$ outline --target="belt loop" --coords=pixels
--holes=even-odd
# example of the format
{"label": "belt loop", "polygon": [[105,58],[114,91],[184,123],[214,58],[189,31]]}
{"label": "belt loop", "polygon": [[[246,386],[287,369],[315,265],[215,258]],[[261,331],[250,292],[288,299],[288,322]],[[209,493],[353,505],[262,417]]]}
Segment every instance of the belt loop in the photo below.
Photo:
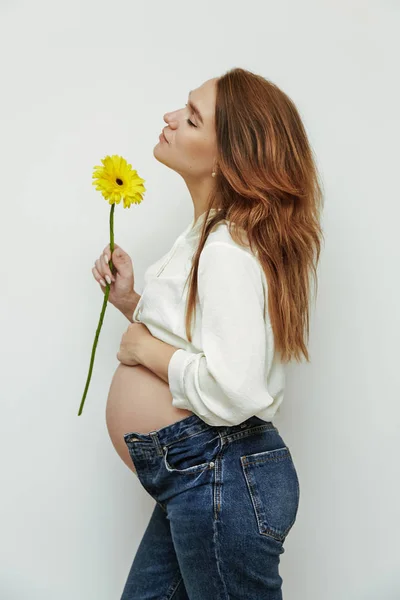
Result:
{"label": "belt loop", "polygon": [[162,456],[163,454],[162,448],[159,440],[158,435],[156,431],[148,433],[152,437],[152,441],[156,449],[158,455]]}

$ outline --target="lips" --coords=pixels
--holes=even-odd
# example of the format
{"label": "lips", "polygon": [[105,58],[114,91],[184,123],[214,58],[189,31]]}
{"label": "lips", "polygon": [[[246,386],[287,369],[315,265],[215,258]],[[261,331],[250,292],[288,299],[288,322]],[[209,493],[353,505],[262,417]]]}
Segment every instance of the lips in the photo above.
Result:
{"label": "lips", "polygon": [[164,130],[161,132],[164,138],[167,142],[168,144],[169,142],[165,135]]}

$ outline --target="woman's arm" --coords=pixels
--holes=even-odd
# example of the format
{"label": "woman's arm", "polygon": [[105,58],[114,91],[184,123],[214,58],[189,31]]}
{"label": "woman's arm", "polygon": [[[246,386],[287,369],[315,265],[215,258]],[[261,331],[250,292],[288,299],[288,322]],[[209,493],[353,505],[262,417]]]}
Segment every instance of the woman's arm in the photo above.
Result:
{"label": "woman's arm", "polygon": [[[224,242],[213,242],[204,247],[200,257],[198,275],[198,293],[202,316],[201,328],[202,352],[196,353],[180,349],[170,352],[171,357],[168,366],[168,382],[173,398],[172,403],[174,407],[190,410],[200,416],[205,422],[215,425],[235,425],[271,405],[275,399],[269,394],[266,384],[266,367],[271,358],[267,354],[270,350],[267,338],[267,329],[264,317],[264,293],[261,267],[256,259],[248,253]],[[164,360],[168,359],[168,353],[165,349]]]}

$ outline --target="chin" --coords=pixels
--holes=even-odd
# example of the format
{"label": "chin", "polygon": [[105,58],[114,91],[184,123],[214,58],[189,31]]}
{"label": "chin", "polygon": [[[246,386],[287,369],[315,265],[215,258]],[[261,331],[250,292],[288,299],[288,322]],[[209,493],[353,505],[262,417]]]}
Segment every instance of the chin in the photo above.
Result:
{"label": "chin", "polygon": [[162,152],[158,152],[158,149],[160,145],[160,143],[157,143],[153,149],[153,156],[161,163],[168,167],[170,167],[170,166],[166,160],[164,160],[163,154]]}

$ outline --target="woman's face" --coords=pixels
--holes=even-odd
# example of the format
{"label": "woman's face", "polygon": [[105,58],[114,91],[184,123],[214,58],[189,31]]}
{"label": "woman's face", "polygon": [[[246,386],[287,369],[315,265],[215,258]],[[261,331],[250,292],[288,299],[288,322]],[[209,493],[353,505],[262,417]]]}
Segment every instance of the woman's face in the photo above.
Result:
{"label": "woman's face", "polygon": [[167,141],[163,139],[158,142],[153,151],[155,158],[164,164],[182,175],[185,180],[199,182],[210,178],[215,165],[216,149],[216,140],[214,116],[217,78],[207,81],[189,93],[186,106],[171,112],[166,113],[163,118],[167,125],[163,130]]}

